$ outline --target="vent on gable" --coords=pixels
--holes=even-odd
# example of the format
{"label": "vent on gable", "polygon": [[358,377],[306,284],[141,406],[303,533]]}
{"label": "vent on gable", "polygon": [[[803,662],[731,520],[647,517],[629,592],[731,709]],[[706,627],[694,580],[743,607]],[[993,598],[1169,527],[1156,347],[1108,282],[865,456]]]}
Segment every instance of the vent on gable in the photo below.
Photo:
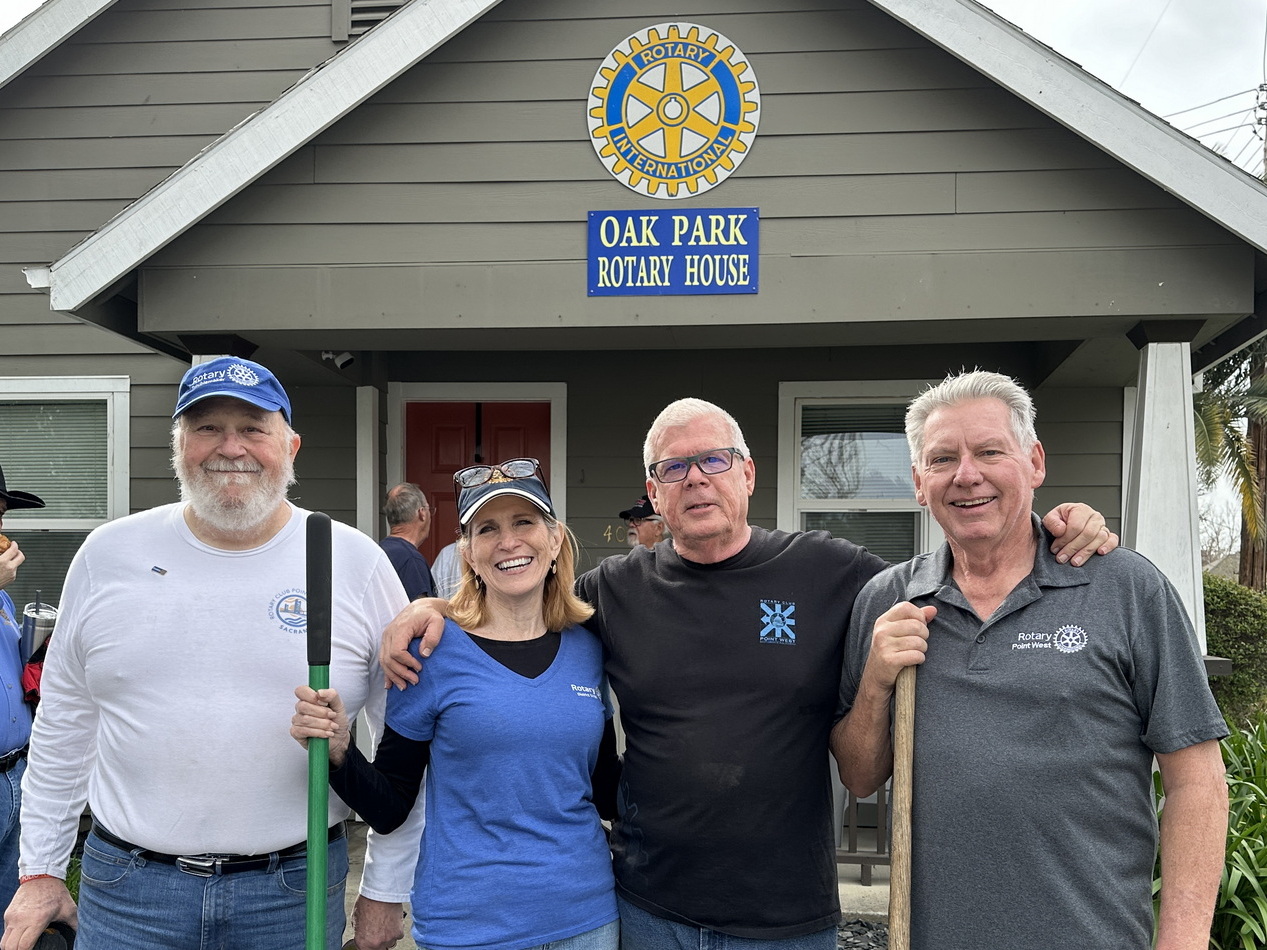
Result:
{"label": "vent on gable", "polygon": [[405,4],[409,0],[332,0],[331,6],[332,22],[332,39],[337,42],[346,42],[368,31]]}

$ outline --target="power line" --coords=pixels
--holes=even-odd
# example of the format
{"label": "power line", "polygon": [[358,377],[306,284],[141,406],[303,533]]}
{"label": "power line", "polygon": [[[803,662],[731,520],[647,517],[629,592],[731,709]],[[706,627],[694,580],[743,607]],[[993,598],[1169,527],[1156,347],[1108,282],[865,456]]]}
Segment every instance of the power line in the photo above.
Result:
{"label": "power line", "polygon": [[1175,116],[1210,106],[1236,97],[1242,95],[1256,91],[1255,86],[1247,89],[1195,106],[1162,116],[1162,118],[1169,119]]}
{"label": "power line", "polygon": [[1162,9],[1140,48],[1119,83],[1116,84],[1118,89],[1122,89],[1125,86],[1126,82],[1152,38],[1161,21],[1167,12],[1173,0],[1166,0],[1165,6]]}
{"label": "power line", "polygon": [[1249,110],[1239,110],[1219,116],[1199,121],[1190,125],[1182,127],[1182,131],[1188,132],[1202,125],[1220,121],[1237,116],[1243,116],[1248,118],[1255,112],[1252,106]]}

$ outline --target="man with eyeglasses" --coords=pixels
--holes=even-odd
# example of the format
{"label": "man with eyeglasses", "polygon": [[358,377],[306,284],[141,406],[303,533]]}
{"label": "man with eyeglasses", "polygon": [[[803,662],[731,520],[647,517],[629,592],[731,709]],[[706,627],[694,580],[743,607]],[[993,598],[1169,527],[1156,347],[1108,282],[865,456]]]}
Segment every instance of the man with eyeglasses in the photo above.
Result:
{"label": "man with eyeglasses", "polygon": [[400,579],[410,600],[436,596],[436,587],[429,564],[419,549],[430,535],[434,510],[419,486],[412,483],[401,483],[389,490],[382,512],[389,526],[389,535],[379,542]]}
{"label": "man with eyeglasses", "polygon": [[627,540],[630,547],[642,546],[650,548],[667,536],[666,526],[662,518],[656,513],[646,494],[619,515],[626,524],[627,532]]}
{"label": "man with eyeglasses", "polygon": [[[620,706],[627,744],[621,786],[621,816],[611,836],[625,950],[727,945],[726,937],[744,938],[745,950],[834,950],[839,915],[827,740],[834,721],[846,630],[853,599],[866,581],[889,565],[850,542],[819,532],[783,533],[749,525],[747,504],[756,484],[755,465],[737,422],[721,408],[697,398],[672,402],[654,421],[643,447],[649,501],[673,533],[672,545],[633,549],[626,557],[609,558],[578,580],[578,593],[597,610],[589,625],[604,640],[606,673]],[[441,623],[425,602],[415,602],[385,633],[383,666],[396,685],[417,680],[417,665],[407,653],[409,637]],[[1080,505],[1075,531],[1066,506],[1047,516],[1076,562],[1116,545],[1099,516]]]}

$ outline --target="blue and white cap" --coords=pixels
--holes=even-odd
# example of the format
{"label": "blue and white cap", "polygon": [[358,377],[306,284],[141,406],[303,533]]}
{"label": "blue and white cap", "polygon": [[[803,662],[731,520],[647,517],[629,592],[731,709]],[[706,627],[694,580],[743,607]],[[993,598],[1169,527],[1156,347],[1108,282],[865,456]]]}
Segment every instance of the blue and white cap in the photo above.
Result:
{"label": "blue and white cap", "polygon": [[493,480],[470,488],[461,489],[457,503],[460,524],[465,527],[480,509],[492,499],[505,495],[512,495],[526,499],[543,512],[553,518],[557,518],[551,500],[544,484],[537,477],[530,477],[509,479],[498,474]]}
{"label": "blue and white cap", "polygon": [[193,366],[187,371],[181,381],[173,420],[199,401],[216,396],[226,396],[242,400],[267,411],[280,411],[289,425],[291,421],[291,404],[285,391],[272,372],[260,364],[237,357],[222,357]]}

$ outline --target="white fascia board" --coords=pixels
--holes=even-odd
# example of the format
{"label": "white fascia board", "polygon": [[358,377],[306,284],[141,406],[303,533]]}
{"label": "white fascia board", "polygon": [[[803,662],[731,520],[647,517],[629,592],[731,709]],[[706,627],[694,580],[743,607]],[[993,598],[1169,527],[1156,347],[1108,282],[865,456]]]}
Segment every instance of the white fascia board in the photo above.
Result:
{"label": "white fascia board", "polygon": [[0,37],[0,89],[113,4],[116,0],[48,0]]}
{"label": "white fascia board", "polygon": [[76,311],[184,231],[495,6],[501,0],[413,0],[381,24],[312,71],[265,108],[234,128],[51,265],[50,308],[56,311]]}
{"label": "white fascia board", "polygon": [[1261,182],[1181,132],[973,0],[869,0],[874,5],[1014,93],[1083,138],[1169,192],[1259,250],[1267,250],[1267,190]]}

